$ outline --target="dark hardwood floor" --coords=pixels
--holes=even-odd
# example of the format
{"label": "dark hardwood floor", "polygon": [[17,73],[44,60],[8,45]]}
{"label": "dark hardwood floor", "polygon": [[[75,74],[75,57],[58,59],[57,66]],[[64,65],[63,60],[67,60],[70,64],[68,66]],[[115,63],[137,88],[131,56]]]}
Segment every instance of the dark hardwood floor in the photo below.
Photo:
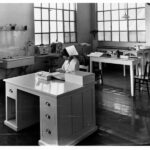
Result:
{"label": "dark hardwood floor", "polygon": [[[139,94],[138,90],[135,97],[130,97],[130,85],[129,72],[127,67],[127,76],[123,78],[123,68],[119,66],[109,65],[105,65],[103,71],[104,85],[96,85],[96,90],[95,94],[96,102],[96,123],[99,129],[94,133],[76,145],[79,146],[136,146],[140,145],[141,146],[150,145],[150,99],[147,93],[143,92]],[[4,84],[5,83],[1,82],[0,91],[0,146],[30,146],[34,146],[38,145],[38,141],[40,137],[39,132],[39,124],[34,125],[19,132],[16,132],[4,125],[5,115],[5,93]]]}

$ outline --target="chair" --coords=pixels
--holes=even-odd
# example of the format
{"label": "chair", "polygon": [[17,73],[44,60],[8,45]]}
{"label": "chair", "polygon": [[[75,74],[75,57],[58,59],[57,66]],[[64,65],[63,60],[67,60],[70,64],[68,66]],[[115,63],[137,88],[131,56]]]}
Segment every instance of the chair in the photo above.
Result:
{"label": "chair", "polygon": [[137,90],[138,89],[140,93],[141,89],[141,87],[143,91],[145,87],[145,85],[149,96],[150,93],[149,92],[149,84],[148,84],[150,80],[150,61],[147,61],[145,67],[144,71],[144,75],[140,74],[136,75],[134,78],[134,93],[136,89]]}
{"label": "chair", "polygon": [[89,70],[89,66],[81,65],[79,65],[79,70],[88,72]]}

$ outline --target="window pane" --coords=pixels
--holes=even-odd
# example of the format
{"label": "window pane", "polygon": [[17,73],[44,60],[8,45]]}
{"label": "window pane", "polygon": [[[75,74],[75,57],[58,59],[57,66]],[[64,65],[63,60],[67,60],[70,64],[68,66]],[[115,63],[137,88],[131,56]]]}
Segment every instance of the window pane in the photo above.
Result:
{"label": "window pane", "polygon": [[56,22],[55,21],[51,21],[50,24],[50,32],[56,32]]}
{"label": "window pane", "polygon": [[37,21],[33,22],[35,23],[35,33],[40,33],[41,31],[41,21]]}
{"label": "window pane", "polygon": [[69,3],[64,3],[64,9],[69,9]]}
{"label": "window pane", "polygon": [[136,19],[136,9],[132,9],[128,10],[129,15],[128,13],[129,16],[129,19]]}
{"label": "window pane", "polygon": [[70,3],[70,10],[75,10],[75,4],[74,3]]}
{"label": "window pane", "polygon": [[127,21],[120,21],[120,31],[127,31]]}
{"label": "window pane", "polygon": [[127,32],[120,32],[120,41],[123,42],[127,42],[128,40]]}
{"label": "window pane", "polygon": [[136,20],[132,20],[134,21],[129,21],[129,29],[130,31],[135,30],[136,30]]}
{"label": "window pane", "polygon": [[118,20],[119,19],[118,14],[118,10],[116,11],[112,11],[112,20]]}
{"label": "window pane", "polygon": [[58,9],[62,9],[63,8],[63,4],[61,3],[57,3],[57,7]]}
{"label": "window pane", "polygon": [[56,8],[56,3],[50,3],[50,8]]}
{"label": "window pane", "polygon": [[47,3],[42,3],[42,7],[47,8],[49,8],[49,4]]}
{"label": "window pane", "polygon": [[70,11],[70,21],[74,21],[75,20],[75,16],[74,11]]}
{"label": "window pane", "polygon": [[112,41],[119,41],[119,32],[112,32]]}
{"label": "window pane", "polygon": [[69,21],[69,11],[64,11],[64,19],[65,21]]}
{"label": "window pane", "polygon": [[57,40],[57,38],[56,33],[52,33],[51,35],[50,33],[50,37],[51,43],[54,42],[58,41]]}
{"label": "window pane", "polygon": [[136,42],[136,32],[129,32],[129,42]]}
{"label": "window pane", "polygon": [[70,22],[70,30],[71,32],[75,32],[75,22]]}
{"label": "window pane", "polygon": [[118,31],[119,29],[119,21],[112,21],[112,31]]}
{"label": "window pane", "polygon": [[69,37],[69,33],[65,33],[65,42],[70,42]]}
{"label": "window pane", "polygon": [[35,45],[40,45],[41,43],[41,34],[35,34]]}
{"label": "window pane", "polygon": [[50,13],[50,20],[56,20],[56,10],[51,10]]}
{"label": "window pane", "polygon": [[104,22],[98,22],[98,29],[99,31],[103,31],[104,30],[103,23]]}
{"label": "window pane", "polygon": [[145,17],[145,8],[140,8],[142,9],[137,9],[137,18],[140,19],[144,19]]}
{"label": "window pane", "polygon": [[103,3],[98,3],[97,5],[97,9],[98,11],[102,11],[103,9]]}
{"label": "window pane", "polygon": [[46,9],[42,9],[42,19],[44,20],[48,20],[49,19],[48,16],[48,11],[50,10]]}
{"label": "window pane", "polygon": [[122,9],[126,9],[127,7],[127,3],[119,3],[119,8]]}
{"label": "window pane", "polygon": [[104,10],[110,10],[110,3],[104,3]]}
{"label": "window pane", "polygon": [[58,32],[63,32],[63,22],[57,22],[58,30]]}
{"label": "window pane", "polygon": [[41,3],[34,3],[34,7],[41,7]]}
{"label": "window pane", "polygon": [[145,42],[146,41],[145,32],[138,32],[138,42]]}
{"label": "window pane", "polygon": [[105,32],[105,41],[111,41],[111,32]]}
{"label": "window pane", "polygon": [[136,3],[128,3],[128,8],[135,8],[136,7]]}
{"label": "window pane", "polygon": [[41,20],[41,9],[37,8],[35,8],[34,11],[34,19],[37,20]]}
{"label": "window pane", "polygon": [[57,20],[63,20],[63,17],[62,10],[57,10]]}
{"label": "window pane", "polygon": [[109,21],[105,22],[104,23],[105,31],[110,31],[111,29],[111,22]]}
{"label": "window pane", "polygon": [[64,40],[63,33],[58,33],[58,41],[64,43]]}
{"label": "window pane", "polygon": [[98,40],[100,41],[104,41],[104,33],[102,32],[98,32]]}
{"label": "window pane", "polygon": [[44,34],[42,35],[43,37],[43,44],[49,44],[49,34]]}
{"label": "window pane", "polygon": [[104,11],[104,20],[110,20],[110,11],[106,11],[105,13]]}
{"label": "window pane", "polygon": [[71,42],[75,42],[75,33],[71,33]]}
{"label": "window pane", "polygon": [[98,12],[98,21],[102,21],[103,19],[103,12]]}
{"label": "window pane", "polygon": [[112,3],[112,11],[114,9],[118,9],[118,3]]}
{"label": "window pane", "polygon": [[49,32],[49,25],[48,21],[43,21],[42,24],[42,32]]}
{"label": "window pane", "polygon": [[65,22],[65,32],[69,32],[69,22]]}
{"label": "window pane", "polygon": [[125,15],[126,11],[127,10],[120,10],[120,20],[126,20],[122,17]]}
{"label": "window pane", "polygon": [[137,30],[145,30],[145,20],[137,20]]}
{"label": "window pane", "polygon": [[145,7],[145,3],[137,3],[137,7]]}

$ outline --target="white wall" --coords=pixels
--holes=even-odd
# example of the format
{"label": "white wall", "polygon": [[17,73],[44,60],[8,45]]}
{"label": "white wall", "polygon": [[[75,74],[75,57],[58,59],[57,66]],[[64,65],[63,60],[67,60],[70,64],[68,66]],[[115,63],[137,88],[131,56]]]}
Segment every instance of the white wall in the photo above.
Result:
{"label": "white wall", "polygon": [[5,51],[5,48],[10,48],[12,50],[19,48],[18,49],[23,47],[26,42],[30,40],[34,41],[34,33],[33,10],[33,4],[29,3],[0,3],[0,26],[4,26],[10,24],[15,24],[18,26],[27,25],[27,31],[0,31],[0,49],[1,51]]}

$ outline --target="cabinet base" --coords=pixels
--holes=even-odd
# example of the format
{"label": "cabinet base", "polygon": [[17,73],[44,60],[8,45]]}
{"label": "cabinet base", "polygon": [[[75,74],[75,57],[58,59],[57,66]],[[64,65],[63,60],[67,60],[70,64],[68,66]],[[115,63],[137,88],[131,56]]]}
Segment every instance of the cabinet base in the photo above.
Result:
{"label": "cabinet base", "polygon": [[4,123],[4,124],[15,131],[19,131],[18,130],[17,126],[13,123],[15,121],[11,120],[9,121],[5,120]]}
{"label": "cabinet base", "polygon": [[[89,135],[93,133],[98,129],[96,125],[95,127],[91,128],[91,129],[84,133],[80,136],[79,136],[75,139],[71,141],[70,141],[66,144],[64,145],[75,145],[85,138],[89,136]],[[38,143],[40,146],[43,146],[46,145],[44,146],[48,145],[46,146],[51,145],[47,143],[42,140],[39,140]],[[63,145],[62,143],[61,145]],[[58,143],[59,143],[59,142],[58,141]],[[59,147],[59,144],[58,145]]]}

